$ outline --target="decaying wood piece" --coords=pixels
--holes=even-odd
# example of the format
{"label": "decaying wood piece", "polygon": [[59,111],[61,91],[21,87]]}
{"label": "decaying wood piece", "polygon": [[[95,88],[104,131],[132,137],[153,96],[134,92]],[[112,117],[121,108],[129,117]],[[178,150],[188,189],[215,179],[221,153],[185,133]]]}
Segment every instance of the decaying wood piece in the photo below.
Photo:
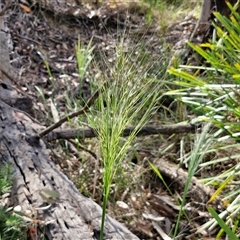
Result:
{"label": "decaying wood piece", "polygon": [[[12,204],[21,206],[23,212],[27,210],[31,210],[35,213],[36,219],[41,221],[38,225],[38,237],[43,236],[43,239],[98,239],[98,234],[100,230],[100,226],[102,209],[96,203],[80,194],[74,185],[52,162],[47,153],[46,146],[42,140],[34,137],[41,127],[33,122],[23,113],[9,106],[1,100],[0,102],[0,163],[8,162],[13,165],[15,183],[12,192]],[[106,216],[105,235],[105,239],[138,239],[138,238],[112,218]],[[59,194],[59,198],[53,199],[43,191],[50,190]]]}
{"label": "decaying wood piece", "polygon": [[[162,175],[165,176],[171,180],[174,185],[177,185],[179,190],[182,191],[184,190],[187,180],[188,176],[188,172],[183,170],[182,168],[175,164],[167,161],[161,162],[164,160],[158,159],[154,159],[154,163],[159,169]],[[189,190],[188,193],[191,198],[195,201],[199,203],[207,203],[210,198],[214,192],[215,191],[208,186],[206,186],[199,181],[196,177],[193,177],[189,186]]]}
{"label": "decaying wood piece", "polygon": [[[160,134],[169,135],[174,134],[178,134],[191,133],[196,132],[197,126],[191,125],[193,124],[189,124],[185,123],[187,124],[174,124],[155,126],[146,126],[141,129],[137,134],[137,136],[143,136]],[[97,137],[97,133],[92,129],[88,128],[81,128],[77,129],[57,129],[49,133],[45,138],[48,141],[52,141],[58,139],[73,139],[77,138],[81,139],[86,138],[90,138]],[[125,137],[129,136],[135,129],[134,127],[128,127],[123,131],[123,135],[121,136]]]}

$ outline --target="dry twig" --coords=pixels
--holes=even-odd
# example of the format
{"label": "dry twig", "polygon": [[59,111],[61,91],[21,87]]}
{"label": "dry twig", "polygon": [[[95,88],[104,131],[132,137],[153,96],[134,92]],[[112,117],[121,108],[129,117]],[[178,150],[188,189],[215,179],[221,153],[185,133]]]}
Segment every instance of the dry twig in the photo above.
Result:
{"label": "dry twig", "polygon": [[[142,136],[151,135],[162,134],[166,135],[177,134],[188,133],[195,132],[197,128],[195,125],[189,124],[169,124],[171,125],[150,126],[146,126],[139,130],[137,134],[137,136]],[[81,128],[77,129],[61,129],[53,131],[46,136],[46,140],[48,141],[52,141],[58,139],[72,139],[76,138],[80,139],[91,138],[97,137],[97,133],[93,129],[89,128]],[[129,127],[124,130],[124,131],[122,136],[125,137],[129,136],[135,129],[134,127]]]}

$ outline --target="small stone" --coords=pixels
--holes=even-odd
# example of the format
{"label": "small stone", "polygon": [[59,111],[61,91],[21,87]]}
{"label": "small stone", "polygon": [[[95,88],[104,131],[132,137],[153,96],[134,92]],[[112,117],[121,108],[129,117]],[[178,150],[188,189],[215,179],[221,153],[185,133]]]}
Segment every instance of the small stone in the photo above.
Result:
{"label": "small stone", "polygon": [[129,206],[125,203],[122,201],[117,201],[116,203],[120,208],[125,209],[129,209]]}

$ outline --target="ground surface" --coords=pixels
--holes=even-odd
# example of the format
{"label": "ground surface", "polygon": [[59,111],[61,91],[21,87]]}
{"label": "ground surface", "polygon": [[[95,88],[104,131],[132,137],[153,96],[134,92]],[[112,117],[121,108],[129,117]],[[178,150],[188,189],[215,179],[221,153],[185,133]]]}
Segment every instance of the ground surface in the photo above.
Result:
{"label": "ground surface", "polygon": [[[93,52],[100,70],[96,70],[95,65],[90,65],[86,75],[90,81],[83,84],[82,88],[87,98],[91,95],[91,88],[96,89],[98,85],[98,78],[102,71],[101,67],[102,55],[106,61],[111,62],[118,39],[124,39],[126,51],[139,51],[142,43],[152,57],[148,59],[154,63],[158,58],[167,52],[171,53],[175,50],[181,49],[193,30],[196,19],[190,14],[173,24],[162,29],[159,23],[159,19],[153,17],[151,24],[146,21],[146,9],[138,9],[134,7],[127,8],[120,5],[112,7],[105,6],[104,16],[99,13],[94,16],[83,16],[80,20],[72,17],[57,17],[50,13],[36,7],[27,13],[19,5],[15,5],[7,14],[7,21],[11,37],[11,63],[21,79],[20,84],[23,90],[32,96],[34,100],[35,117],[46,127],[53,122],[53,117],[62,116],[76,106],[66,104],[66,98],[71,100],[72,94],[79,85],[79,76],[75,56],[75,47],[79,38],[86,47],[92,38]],[[123,164],[123,170],[120,179],[116,179],[116,182],[112,189],[108,210],[110,215],[125,225],[141,239],[161,239],[157,231],[156,220],[166,233],[170,232],[176,221],[178,209],[158,178],[149,168],[148,161],[162,164],[166,161],[175,161],[179,156],[179,137],[166,139],[160,136],[137,139]],[[82,148],[77,149],[72,145],[63,141],[56,142],[49,146],[52,150],[52,159],[77,185],[81,193],[92,198],[101,205],[101,167],[96,139],[83,141]],[[205,208],[199,209],[200,203],[196,203],[195,210],[190,211],[193,216],[200,218],[189,223],[183,220],[180,227],[180,233],[188,235],[208,218],[208,214],[200,217],[199,212],[205,212]],[[170,181],[169,185],[175,194],[181,196],[183,190]],[[161,116],[161,122],[175,123],[171,117],[163,118],[162,111],[154,120],[158,122]],[[160,153],[172,143],[175,143],[169,151],[163,155]],[[57,112],[55,116],[50,104],[54,102]],[[157,73],[164,61],[153,68]],[[165,56],[167,65],[170,57]],[[50,72],[46,67],[46,61],[49,66]],[[76,124],[72,121],[69,125]],[[164,217],[164,222],[159,218]]]}

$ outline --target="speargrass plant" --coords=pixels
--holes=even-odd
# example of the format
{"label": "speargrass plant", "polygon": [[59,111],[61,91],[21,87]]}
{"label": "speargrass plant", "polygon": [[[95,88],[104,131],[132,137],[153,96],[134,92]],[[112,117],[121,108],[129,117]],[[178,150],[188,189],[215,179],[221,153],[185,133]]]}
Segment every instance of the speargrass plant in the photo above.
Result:
{"label": "speargrass plant", "polygon": [[[103,209],[100,239],[103,239],[104,231],[105,216],[112,183],[119,168],[122,162],[126,157],[127,152],[138,132],[149,120],[156,110],[155,106],[161,96],[162,89],[165,81],[160,82],[152,77],[147,76],[153,64],[150,62],[143,66],[141,59],[146,56],[138,56],[138,61],[132,61],[137,58],[134,51],[125,53],[123,39],[116,48],[115,57],[114,61],[110,64],[106,61],[106,69],[102,76],[100,83],[102,86],[102,90],[95,106],[92,106],[88,119],[91,126],[97,133],[99,142],[102,161],[103,197]],[[131,125],[136,127],[127,138],[122,137],[124,129]]]}
{"label": "speargrass plant", "polygon": [[[216,12],[214,14],[216,18],[214,25],[215,32],[212,41],[202,44],[199,46],[189,43],[190,47],[198,53],[202,58],[206,60],[207,67],[199,66],[189,66],[181,65],[177,68],[170,68],[169,73],[174,75],[178,78],[175,82],[181,89],[168,92],[169,95],[174,95],[181,101],[188,105],[191,110],[196,114],[194,119],[191,119],[192,123],[201,122],[209,122],[219,129],[213,135],[216,140],[212,147],[208,152],[214,152],[221,149],[227,150],[239,148],[240,132],[240,127],[239,123],[240,115],[240,87],[239,89],[240,77],[239,52],[240,46],[240,16],[236,10],[239,4],[239,1],[234,7],[227,3],[232,15],[228,18]],[[231,228],[235,228],[234,222],[237,218],[237,214],[240,210],[240,192],[239,185],[234,183],[235,179],[239,177],[239,163],[234,164],[240,155],[235,153],[235,154],[201,163],[199,167],[204,167],[226,162],[233,162],[230,169],[226,169],[225,172],[204,180],[206,184],[214,184],[218,183],[218,189],[210,200],[211,203],[223,190],[232,184],[233,192],[223,194],[222,198],[224,202],[229,202],[227,209],[219,214],[220,219],[225,219],[227,225]],[[203,225],[203,229],[212,229],[217,225],[216,218]],[[187,161],[191,158],[187,158],[183,161]]]}

